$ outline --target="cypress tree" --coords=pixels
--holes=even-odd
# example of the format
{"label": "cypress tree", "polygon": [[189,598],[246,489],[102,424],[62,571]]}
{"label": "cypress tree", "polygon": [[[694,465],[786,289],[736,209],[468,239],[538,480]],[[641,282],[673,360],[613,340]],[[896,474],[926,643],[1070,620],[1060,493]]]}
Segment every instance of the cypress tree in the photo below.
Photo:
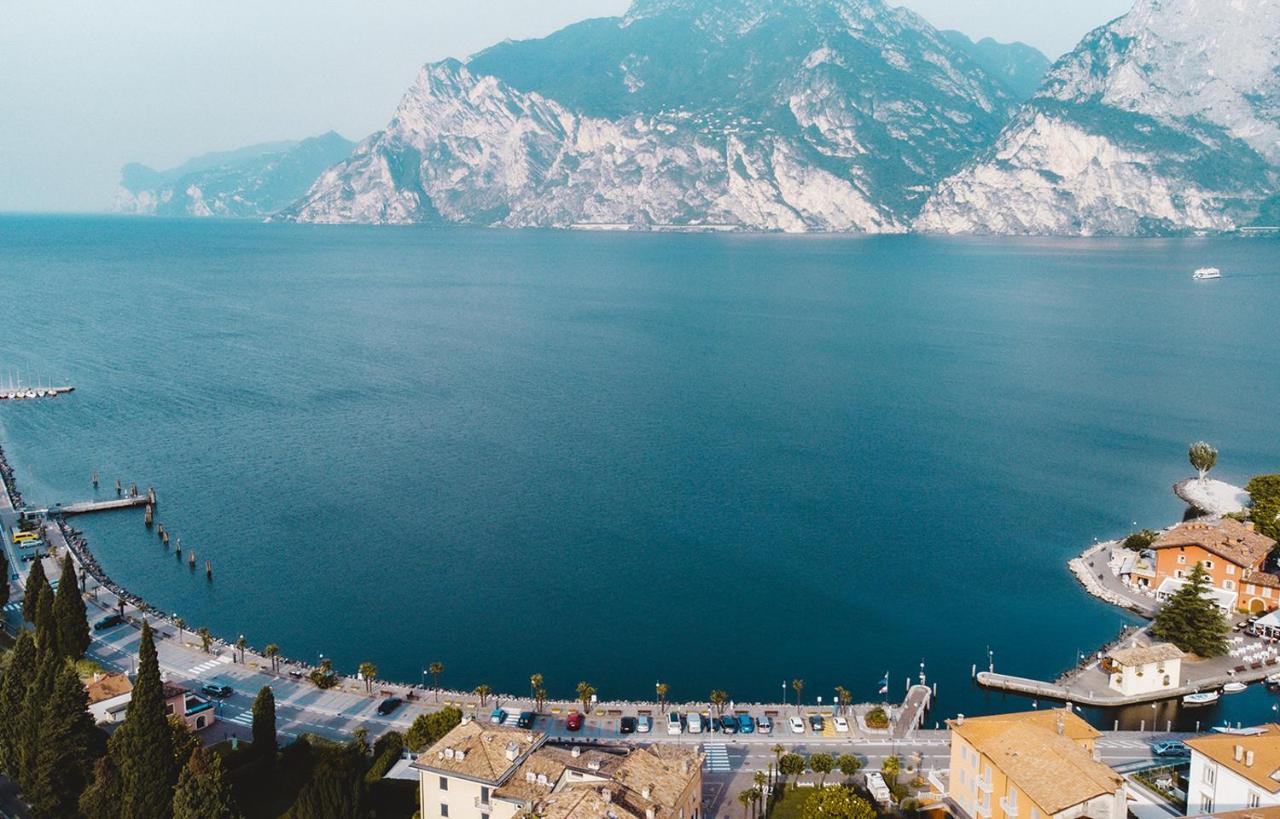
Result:
{"label": "cypress tree", "polygon": [[0,547],[0,607],[8,602],[11,591],[9,577],[9,570],[6,553],[4,549]]}
{"label": "cypress tree", "polygon": [[26,689],[17,722],[17,759],[16,780],[24,792],[30,790],[34,782],[37,755],[41,746],[44,721],[44,705],[51,695],[58,672],[64,664],[56,649],[37,646],[36,671]]}
{"label": "cypress tree", "polygon": [[364,805],[363,782],[360,766],[362,754],[356,745],[350,744],[339,749],[327,750],[313,770],[310,779],[303,787],[289,814],[292,819],[331,819],[338,816],[347,819],[362,819],[368,814]]}
{"label": "cypress tree", "polygon": [[64,557],[60,582],[54,599],[54,613],[57,625],[59,649],[64,656],[76,661],[82,658],[91,641],[88,621],[84,603],[72,559],[69,553]]}
{"label": "cypress tree", "polygon": [[1224,655],[1227,650],[1226,637],[1229,631],[1229,625],[1214,601],[1204,596],[1209,584],[1208,575],[1201,564],[1197,563],[1185,583],[1160,609],[1155,616],[1151,630],[1153,636],[1173,643],[1181,649],[1206,658]]}
{"label": "cypress tree", "polygon": [[22,706],[27,688],[36,670],[36,646],[31,632],[25,629],[20,632],[11,654],[8,670],[0,687],[0,770],[15,779],[19,765],[19,726]]}
{"label": "cypress tree", "polygon": [[120,802],[122,793],[122,785],[118,769],[113,760],[111,752],[97,759],[94,765],[92,782],[82,795],[79,804],[81,815],[95,819],[123,819]]}
{"label": "cypress tree", "polygon": [[35,614],[35,634],[37,645],[42,654],[47,650],[59,655],[58,634],[57,620],[54,614],[54,603],[55,593],[47,582],[37,591],[38,597]]}
{"label": "cypress tree", "polygon": [[42,720],[39,749],[36,754],[31,786],[26,795],[38,815],[52,819],[79,819],[79,799],[89,782],[93,770],[90,755],[90,735],[94,730],[93,720],[89,714],[87,693],[72,666],[64,661],[56,675],[52,692],[42,708]]}
{"label": "cypress tree", "polygon": [[264,686],[255,698],[252,708],[252,750],[256,755],[264,757],[274,757],[277,751],[276,709],[273,690],[270,686]]}
{"label": "cypress tree", "polygon": [[29,623],[34,623],[41,591],[49,585],[44,571],[42,559],[38,559],[33,562],[25,587],[22,609],[22,615],[24,620]]}
{"label": "cypress tree", "polygon": [[119,767],[121,786],[121,813],[131,819],[168,819],[172,812],[172,793],[177,777],[170,726],[166,717],[163,691],[153,633],[149,624],[144,622],[139,651],[138,671],[128,712],[117,733],[125,732],[115,747],[114,760]]}
{"label": "cypress tree", "polygon": [[235,806],[230,787],[225,779],[221,758],[216,752],[197,746],[180,773],[173,801],[173,819],[238,819],[241,815]]}

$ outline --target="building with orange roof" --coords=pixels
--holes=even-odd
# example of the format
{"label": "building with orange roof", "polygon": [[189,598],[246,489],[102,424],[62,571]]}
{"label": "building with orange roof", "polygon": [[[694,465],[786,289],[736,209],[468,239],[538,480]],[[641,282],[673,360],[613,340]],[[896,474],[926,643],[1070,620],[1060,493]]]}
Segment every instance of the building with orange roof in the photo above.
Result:
{"label": "building with orange roof", "polygon": [[1188,811],[1190,815],[1205,814],[1221,811],[1237,811],[1280,806],[1280,725],[1267,724],[1248,734],[1212,733],[1186,740],[1192,754],[1188,788]]}
{"label": "building with orange roof", "polygon": [[120,673],[102,674],[97,672],[85,685],[88,701],[89,711],[97,724],[115,723],[123,719],[131,699],[133,686],[127,675]]}
{"label": "building with orange roof", "polygon": [[1067,707],[966,719],[962,716],[947,722],[952,731],[948,793],[957,807],[969,816],[981,819],[1039,819],[1085,817],[1096,819],[1126,819],[1127,805],[1122,777],[1095,758],[1095,742],[1100,733]]}
{"label": "building with orange roof", "polygon": [[1228,518],[1217,520],[1195,520],[1182,523],[1162,533],[1149,547],[1155,556],[1153,581],[1158,599],[1166,599],[1181,588],[1197,563],[1203,566],[1210,579],[1214,596],[1225,609],[1258,612],[1276,610],[1280,605],[1280,578],[1265,571],[1265,561],[1277,542],[1255,531],[1252,525]]}

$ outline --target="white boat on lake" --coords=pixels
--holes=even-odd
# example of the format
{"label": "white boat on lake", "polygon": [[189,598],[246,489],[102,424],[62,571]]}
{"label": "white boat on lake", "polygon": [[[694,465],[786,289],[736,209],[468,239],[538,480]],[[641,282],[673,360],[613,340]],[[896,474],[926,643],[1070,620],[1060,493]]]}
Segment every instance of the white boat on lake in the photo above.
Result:
{"label": "white boat on lake", "polygon": [[1224,684],[1221,691],[1225,694],[1230,694],[1244,692],[1247,688],[1247,684],[1236,681],[1235,681]]}
{"label": "white boat on lake", "polygon": [[1193,280],[1209,280],[1221,278],[1221,270],[1215,267],[1202,267],[1193,272]]}
{"label": "white boat on lake", "polygon": [[1217,701],[1220,696],[1218,692],[1214,691],[1201,692],[1185,695],[1182,699],[1183,704],[1190,706],[1206,705]]}

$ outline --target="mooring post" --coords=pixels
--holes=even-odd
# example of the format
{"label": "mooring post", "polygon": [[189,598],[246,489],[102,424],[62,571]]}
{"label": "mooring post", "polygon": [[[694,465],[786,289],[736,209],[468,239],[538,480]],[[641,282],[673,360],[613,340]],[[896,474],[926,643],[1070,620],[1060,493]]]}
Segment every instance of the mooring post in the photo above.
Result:
{"label": "mooring post", "polygon": [[120,479],[116,479],[115,484],[115,490],[119,497],[122,493],[122,484]]}
{"label": "mooring post", "polygon": [[205,562],[205,567],[206,575],[207,579],[211,580],[213,572],[212,573],[211,561],[207,560]]}
{"label": "mooring post", "polygon": [[99,487],[99,481],[98,472],[94,471],[91,476],[92,484],[95,489]]}

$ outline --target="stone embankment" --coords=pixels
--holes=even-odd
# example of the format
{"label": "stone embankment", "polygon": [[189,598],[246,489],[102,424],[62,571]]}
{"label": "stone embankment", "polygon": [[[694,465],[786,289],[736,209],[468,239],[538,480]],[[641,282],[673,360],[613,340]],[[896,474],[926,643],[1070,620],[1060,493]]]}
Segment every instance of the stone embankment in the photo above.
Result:
{"label": "stone embankment", "polygon": [[1110,565],[1112,550],[1119,546],[1119,541],[1108,541],[1092,546],[1079,556],[1069,561],[1067,565],[1086,591],[1104,601],[1129,610],[1144,617],[1154,617],[1157,607],[1154,600],[1148,600],[1125,588],[1122,581],[1115,575]]}

